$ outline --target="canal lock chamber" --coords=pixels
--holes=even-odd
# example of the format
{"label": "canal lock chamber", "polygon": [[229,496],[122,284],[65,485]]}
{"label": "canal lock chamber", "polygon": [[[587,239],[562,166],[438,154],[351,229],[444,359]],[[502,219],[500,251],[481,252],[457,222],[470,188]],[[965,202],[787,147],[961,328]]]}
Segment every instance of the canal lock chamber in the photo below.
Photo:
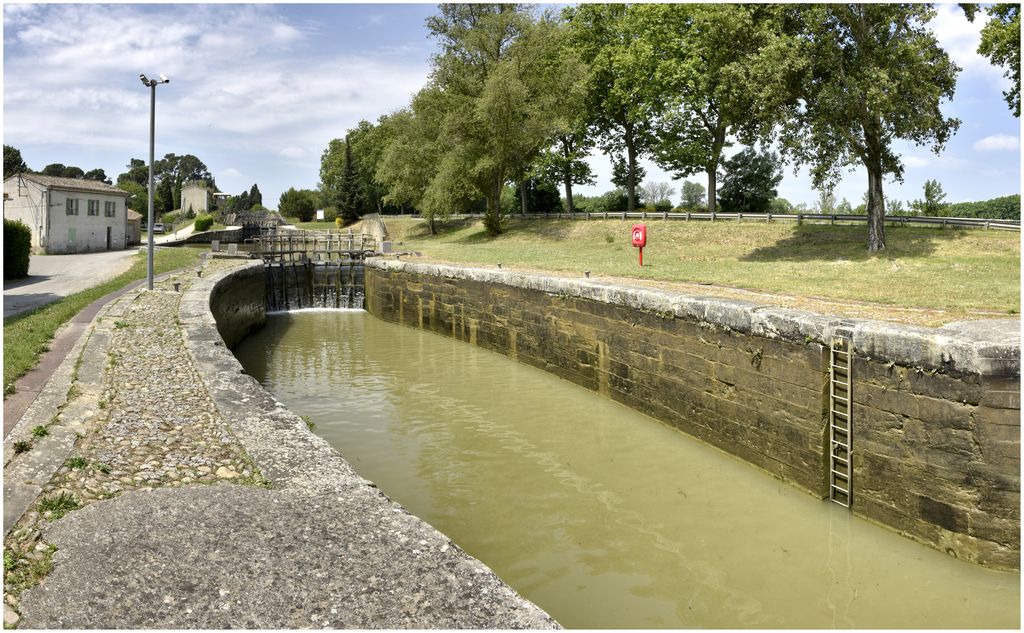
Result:
{"label": "canal lock chamber", "polygon": [[[708,302],[701,307],[703,319],[682,318],[661,293],[639,298],[624,290],[507,273],[374,261],[364,268],[367,311],[382,319],[454,337],[536,366],[666,422],[762,468],[817,497],[828,496],[829,437],[827,380],[834,378],[825,346],[800,339],[797,354],[790,349],[799,333],[787,332],[778,313],[760,313],[761,325],[736,318],[736,311],[713,314]],[[1019,486],[1019,475],[1010,463],[1015,455],[1019,470],[1019,368],[970,374],[961,370],[979,362],[964,340],[943,341],[956,352],[941,356],[949,373],[942,374],[926,368],[928,345],[916,342],[916,368],[876,360],[887,343],[891,352],[893,336],[917,336],[920,332],[874,335],[860,323],[844,324],[856,354],[847,366],[854,377],[852,386],[853,442],[853,511],[959,557],[997,567],[1019,567]],[[664,410],[673,404],[644,382],[661,371],[669,381],[656,385],[663,391],[673,386],[685,396],[687,413],[701,409],[689,428]],[[950,472],[956,461],[943,455],[960,451],[963,440],[983,447],[986,464],[973,454],[961,468],[968,477]],[[727,405],[730,397],[770,406],[771,398],[794,401],[796,413],[766,406],[763,414]],[[893,410],[908,403],[916,403],[911,415],[901,414],[903,438],[893,439]],[[281,273],[297,288],[310,285],[296,269]],[[767,337],[752,332],[769,321],[781,336]],[[709,401],[734,419],[724,423],[715,421]],[[306,306],[315,300],[316,290],[289,300]],[[980,343],[989,359],[1010,358]],[[808,410],[806,425],[793,424],[802,407]],[[696,387],[711,379],[721,383],[697,393]],[[766,455],[791,462],[765,466]],[[828,329],[820,328],[818,341],[831,341]],[[972,509],[963,488],[974,485]],[[921,523],[932,524],[933,534],[922,536]],[[790,356],[796,357],[797,369],[781,363]],[[999,526],[1000,517],[1005,530],[998,534],[984,523]],[[961,414],[973,427],[965,437]],[[876,483],[880,473],[890,480],[883,488]],[[1019,575],[1009,581],[1019,596]],[[894,463],[894,454],[908,467],[900,470]],[[977,524],[967,530],[966,511]],[[806,379],[810,384],[797,390],[793,385]],[[967,344],[980,337],[967,331]],[[789,392],[772,382],[790,383]],[[697,311],[691,302],[681,311]],[[776,426],[765,421],[774,414]],[[630,330],[642,341],[630,340]]]}

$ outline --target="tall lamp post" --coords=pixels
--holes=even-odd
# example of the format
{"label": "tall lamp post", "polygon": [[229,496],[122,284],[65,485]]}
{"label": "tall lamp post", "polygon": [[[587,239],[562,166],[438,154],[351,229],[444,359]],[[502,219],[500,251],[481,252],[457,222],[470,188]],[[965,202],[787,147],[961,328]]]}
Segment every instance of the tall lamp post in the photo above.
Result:
{"label": "tall lamp post", "polygon": [[140,74],[140,79],[144,85],[151,89],[149,166],[148,189],[148,227],[147,231],[148,237],[147,266],[147,290],[153,290],[154,280],[154,238],[153,234],[154,222],[154,192],[153,188],[154,172],[155,117],[155,102],[156,88],[158,84],[168,83],[169,79],[163,74],[159,74],[159,79],[148,79],[144,74]]}

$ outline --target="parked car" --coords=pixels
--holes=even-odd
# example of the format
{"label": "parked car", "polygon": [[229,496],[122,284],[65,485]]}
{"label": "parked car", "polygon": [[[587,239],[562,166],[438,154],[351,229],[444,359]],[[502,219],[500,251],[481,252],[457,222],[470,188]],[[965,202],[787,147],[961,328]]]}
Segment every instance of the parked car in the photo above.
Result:
{"label": "parked car", "polygon": [[153,233],[155,234],[160,233],[164,233],[164,227],[163,223],[158,222],[153,224]]}

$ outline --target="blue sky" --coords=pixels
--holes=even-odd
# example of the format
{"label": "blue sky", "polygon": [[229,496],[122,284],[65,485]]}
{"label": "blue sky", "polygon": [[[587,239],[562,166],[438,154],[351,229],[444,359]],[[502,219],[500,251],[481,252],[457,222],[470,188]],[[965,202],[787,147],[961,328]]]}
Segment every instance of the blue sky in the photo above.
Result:
{"label": "blue sky", "polygon": [[[371,120],[408,104],[411,95],[425,83],[435,45],[423,23],[436,10],[433,4],[157,4],[4,4],[4,143],[18,147],[31,169],[57,163],[103,169],[114,178],[131,159],[148,157],[149,91],[138,80],[139,73],[168,75],[172,83],[157,88],[157,155],[192,153],[207,163],[222,191],[237,194],[258,182],[267,206],[275,207],[279,194],[290,187],[314,188],[318,181],[320,156],[331,138],[339,138],[361,119]],[[955,97],[943,110],[963,120],[959,131],[939,156],[922,147],[899,144],[906,168],[904,184],[886,183],[886,196],[906,201],[920,197],[925,179],[940,180],[949,201],[979,200],[1020,192],[1020,121],[1011,115],[1000,94],[1008,85],[1001,72],[975,53],[984,16],[971,25],[955,5],[941,5],[932,26],[943,47],[962,68]],[[778,194],[794,203],[814,204],[818,197],[806,173],[787,169]],[[851,171],[835,191],[857,205],[867,185],[863,169]],[[598,153],[590,159],[599,182],[579,192],[592,195],[610,189],[610,161]],[[678,199],[679,183],[647,161],[648,181],[672,182]],[[707,184],[703,175],[689,178]]]}

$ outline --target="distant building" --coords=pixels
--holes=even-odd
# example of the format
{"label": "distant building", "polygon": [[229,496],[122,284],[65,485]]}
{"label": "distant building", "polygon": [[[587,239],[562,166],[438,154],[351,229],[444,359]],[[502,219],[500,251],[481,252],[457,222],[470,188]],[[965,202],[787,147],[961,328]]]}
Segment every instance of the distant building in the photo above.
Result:
{"label": "distant building", "polygon": [[31,228],[33,251],[47,254],[74,253],[125,249],[128,243],[127,192],[102,182],[89,180],[22,173],[4,179],[4,218],[21,221]]}
{"label": "distant building", "polygon": [[215,203],[227,195],[219,192],[212,191],[208,186],[206,182],[201,180],[187,182],[183,184],[181,192],[181,211],[194,214],[207,213],[213,209]]}
{"label": "distant building", "polygon": [[127,213],[127,242],[128,246],[136,245],[141,243],[141,228],[143,216],[136,212],[129,209]]}

